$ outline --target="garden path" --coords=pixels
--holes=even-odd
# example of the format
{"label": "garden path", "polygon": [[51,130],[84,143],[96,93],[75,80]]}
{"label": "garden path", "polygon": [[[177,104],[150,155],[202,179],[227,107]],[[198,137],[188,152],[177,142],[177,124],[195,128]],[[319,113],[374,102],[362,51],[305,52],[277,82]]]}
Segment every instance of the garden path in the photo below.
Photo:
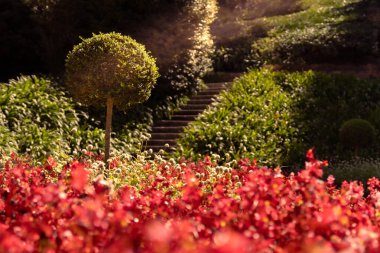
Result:
{"label": "garden path", "polygon": [[213,102],[215,97],[222,91],[227,89],[231,84],[231,82],[215,82],[215,83],[206,83],[207,88],[190,97],[190,99],[186,105],[182,106],[178,112],[177,112],[169,119],[160,120],[154,123],[151,133],[151,139],[147,143],[145,149],[147,150],[152,149],[153,152],[158,152],[160,149],[168,152],[173,151],[177,140],[183,132],[185,127],[201,113]]}

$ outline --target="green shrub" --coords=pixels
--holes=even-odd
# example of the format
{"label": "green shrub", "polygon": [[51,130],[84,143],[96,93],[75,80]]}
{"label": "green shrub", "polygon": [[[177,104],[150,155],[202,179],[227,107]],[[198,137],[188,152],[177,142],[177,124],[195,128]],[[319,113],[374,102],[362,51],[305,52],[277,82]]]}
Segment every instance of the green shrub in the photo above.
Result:
{"label": "green shrub", "polygon": [[222,160],[227,162],[233,159],[238,159],[242,157],[259,158],[262,163],[276,165],[288,160],[295,148],[300,145],[297,138],[298,130],[292,118],[291,105],[292,101],[291,94],[286,91],[276,84],[276,73],[268,71],[252,71],[237,81],[229,91],[221,94],[220,98],[189,127],[179,141],[180,145],[177,152],[178,156],[197,158],[207,154],[219,154]]}
{"label": "green shrub", "polygon": [[[339,142],[339,130],[343,122],[351,118],[367,118],[372,108],[376,108],[379,104],[380,88],[380,82],[376,79],[369,80],[361,79],[348,75],[331,75],[314,72],[306,72],[302,74],[289,74],[282,83],[287,84],[291,90],[293,90],[295,102],[294,107],[296,120],[298,127],[302,130],[304,143],[311,146],[315,146],[320,156],[328,158],[338,155],[343,156],[349,156],[348,150],[340,150],[338,146]],[[376,148],[367,151],[376,152]]]}
{"label": "green shrub", "polygon": [[104,134],[97,129],[91,129],[84,121],[80,124],[81,118],[89,117],[81,111],[76,111],[74,102],[65,95],[64,92],[47,79],[30,76],[24,76],[15,80],[11,80],[5,84],[0,84],[0,132],[2,137],[0,141],[0,148],[21,153],[29,154],[32,158],[41,159],[45,159],[49,155],[59,158],[64,158],[67,154],[77,153],[89,145],[93,146],[94,150],[98,150],[100,145],[104,145],[102,141]]}
{"label": "green shrub", "polygon": [[112,120],[113,106],[122,110],[130,109],[133,105],[144,102],[149,98],[152,88],[158,77],[158,70],[156,66],[155,61],[145,49],[146,48],[128,36],[124,36],[118,33],[109,33],[105,34],[99,34],[84,40],[79,44],[68,54],[66,62],[66,84],[75,99],[90,106],[98,107],[107,106],[105,146],[106,144],[105,158],[107,164],[110,153],[110,139]]}
{"label": "green shrub", "polygon": [[356,149],[363,148],[367,148],[374,143],[376,135],[375,129],[369,121],[361,119],[352,119],[343,123],[339,130],[339,135],[340,143],[344,145],[347,148]]}
{"label": "green shrub", "polygon": [[248,58],[253,62],[296,66],[307,63],[344,62],[348,59],[361,59],[371,54],[371,49],[374,43],[371,23],[367,21],[363,13],[365,13],[365,1],[352,0],[348,1],[314,1],[302,0],[303,8],[306,10],[290,15],[279,16],[266,19],[264,22],[267,29],[267,36],[260,38],[252,43],[252,53]]}
{"label": "green shrub", "polygon": [[298,64],[326,62],[333,62],[335,59],[344,60],[354,55],[368,55],[371,50],[371,36],[366,27],[357,27],[355,35],[352,34],[335,27],[314,26],[309,28],[297,29],[282,32],[274,36],[261,39],[255,42],[252,47],[252,53],[251,58],[255,61],[266,62],[272,64],[279,64],[293,66]]}
{"label": "green shrub", "polygon": [[134,104],[143,102],[147,100],[151,94],[151,90],[158,76],[158,70],[155,64],[155,60],[146,52],[145,47],[128,36],[124,36],[118,33],[109,33],[107,34],[99,34],[84,40],[79,44],[74,47],[72,51],[68,54],[66,62],[66,84],[70,92],[76,100],[87,105],[98,107],[105,106],[107,99],[111,98],[115,106],[121,109],[128,109]]}
{"label": "green shrub", "polygon": [[[379,106],[380,88],[380,81],[376,79],[370,80],[364,80],[344,75],[329,75],[311,71],[290,73],[282,72],[272,72],[268,70],[253,70],[234,83],[232,88],[226,93],[221,94],[220,98],[190,126],[186,130],[179,142],[181,144],[178,148],[176,155],[196,158],[198,154],[219,154],[224,161],[243,157],[262,158],[264,163],[276,165],[280,163],[284,165],[302,164],[303,154],[309,148],[314,146],[318,156],[328,159],[338,156],[348,157],[353,154],[339,148],[339,130],[342,123],[348,118],[364,118],[368,116],[371,109]],[[378,144],[368,151],[370,155],[380,151]]]}

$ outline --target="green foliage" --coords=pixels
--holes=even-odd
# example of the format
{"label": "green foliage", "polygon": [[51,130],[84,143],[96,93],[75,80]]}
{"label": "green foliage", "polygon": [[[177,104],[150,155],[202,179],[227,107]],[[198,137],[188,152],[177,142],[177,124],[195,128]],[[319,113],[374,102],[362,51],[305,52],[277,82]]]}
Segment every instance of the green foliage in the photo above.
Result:
{"label": "green foliage", "polygon": [[173,2],[180,6],[179,10],[177,9],[178,15],[169,14],[163,10],[161,14],[157,14],[154,20],[145,30],[141,31],[137,37],[144,35],[142,40],[158,59],[157,61],[162,75],[154,91],[150,104],[160,103],[169,96],[174,97],[179,97],[183,95],[187,95],[199,89],[201,82],[201,77],[211,70],[212,64],[211,55],[214,50],[214,42],[210,30],[211,23],[215,20],[217,11],[216,0],[203,0],[199,1],[195,0],[185,1],[178,0]]}
{"label": "green foliage", "polygon": [[[350,156],[339,148],[339,130],[342,123],[351,118],[366,118],[372,109],[379,105],[380,89],[380,80],[363,80],[343,75],[329,75],[310,71],[297,73],[273,72],[266,70],[252,70],[235,83],[227,93],[223,93],[218,100],[191,125],[187,128],[181,139],[176,155],[196,158],[206,154],[219,154],[224,162],[242,157],[259,158],[266,164],[283,164],[288,165],[299,164],[306,149],[314,146],[319,155],[329,159],[336,156]],[[377,153],[380,148],[377,146],[367,152]]]}
{"label": "green foliage", "polygon": [[261,162],[268,164],[278,164],[288,159],[292,152],[291,150],[299,145],[296,137],[298,130],[291,116],[291,94],[280,86],[276,84],[276,74],[268,71],[252,71],[242,78],[235,82],[229,92],[223,93],[214,105],[199,117],[185,132],[179,142],[180,146],[177,153],[178,156],[192,157],[196,159],[199,153],[200,157],[206,154],[220,154],[223,160],[228,161],[242,157],[257,158],[259,157]]}
{"label": "green foliage", "polygon": [[[350,156],[346,150],[340,150],[337,146],[339,142],[339,130],[343,122],[353,118],[358,118],[367,119],[372,109],[379,106],[380,88],[380,81],[377,79],[361,79],[348,75],[331,75],[314,72],[308,72],[301,74],[289,74],[285,80],[285,85],[294,92],[296,119],[299,128],[302,129],[304,142],[311,146],[315,146],[318,153],[328,159],[335,155],[346,156]],[[366,151],[375,153],[378,147]]]}
{"label": "green foliage", "polygon": [[313,1],[303,0],[302,3],[305,10],[289,15],[273,17],[263,20],[264,26],[267,27],[267,36],[254,41],[252,45],[252,53],[249,59],[257,64],[267,63],[271,64],[296,65],[308,63],[332,62],[336,59],[340,61],[352,58],[358,59],[366,55],[370,55],[373,44],[372,26],[365,18],[363,14],[365,9],[365,4],[362,0],[339,1]]}
{"label": "green foliage", "polygon": [[104,135],[102,131],[98,129],[92,129],[84,122],[80,123],[81,118],[88,117],[86,114],[75,110],[75,105],[72,100],[66,97],[63,91],[53,85],[49,80],[32,76],[24,76],[5,84],[0,84],[0,133],[1,137],[0,144],[1,148],[27,154],[37,159],[46,159],[48,155],[59,158],[63,158],[68,154],[80,152],[82,148],[92,145],[95,150],[98,150]]}
{"label": "green foliage", "polygon": [[375,129],[369,121],[361,119],[350,119],[342,124],[339,130],[339,136],[340,142],[347,148],[351,148],[355,149],[362,148],[367,148],[372,145],[375,140],[376,134]]}
{"label": "green foliage", "polygon": [[243,71],[248,67],[258,67],[267,64],[277,64],[288,67],[300,67],[300,64],[327,63],[341,63],[361,59],[365,60],[367,56],[373,56],[372,49],[376,42],[373,23],[366,14],[371,8],[367,0],[349,0],[345,1],[339,0],[273,0],[269,2],[261,0],[247,0],[243,1],[220,1],[221,6],[216,23],[212,26],[216,37],[217,53],[214,57],[216,69],[223,70]]}
{"label": "green foliage", "polygon": [[66,75],[67,79],[66,83],[70,91],[77,100],[88,105],[97,106],[104,104],[108,97],[113,99],[115,105],[120,108],[128,108],[134,104],[146,101],[149,97],[153,86],[158,76],[158,72],[154,59],[146,52],[145,47],[129,37],[116,33],[94,35],[92,38],[85,39],[68,54],[66,64]]}
{"label": "green foliage", "polygon": [[251,61],[259,64],[264,62],[272,64],[281,64],[291,66],[308,63],[333,62],[335,58],[341,61],[355,55],[368,55],[371,50],[371,35],[368,31],[368,27],[355,25],[355,35],[352,34],[335,27],[316,26],[300,29],[289,30],[279,33],[272,37],[266,37],[253,43],[251,55]]}
{"label": "green foliage", "polygon": [[219,8],[218,17],[212,26],[213,35],[215,36],[217,50],[213,57],[214,61],[214,68],[219,71],[244,71],[256,63],[249,58],[252,42],[260,38],[265,37],[269,28],[265,21],[262,20],[263,17],[270,17],[280,15],[286,15],[300,10],[299,0],[271,0],[270,2],[266,0],[218,0]]}

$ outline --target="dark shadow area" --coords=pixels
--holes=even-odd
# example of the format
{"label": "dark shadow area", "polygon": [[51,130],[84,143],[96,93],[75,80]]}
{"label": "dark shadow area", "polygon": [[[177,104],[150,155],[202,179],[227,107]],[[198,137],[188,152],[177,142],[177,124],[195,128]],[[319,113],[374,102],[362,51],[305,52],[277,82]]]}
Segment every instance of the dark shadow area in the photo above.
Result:
{"label": "dark shadow area", "polygon": [[[380,125],[377,119],[379,113],[380,103],[380,79],[359,79],[349,75],[331,75],[315,72],[308,72],[302,80],[298,80],[291,77],[287,80],[279,80],[279,84],[286,90],[294,94],[294,121],[297,125],[306,148],[315,147],[317,156],[324,159],[349,159],[356,156],[370,157],[375,156],[380,152]],[[365,120],[372,124],[376,131],[375,139],[371,141],[368,145],[357,150],[342,143],[340,132],[343,123],[349,120],[357,118]],[[299,156],[302,158],[303,153]]]}
{"label": "dark shadow area", "polygon": [[19,0],[2,0],[0,3],[0,82],[4,82],[11,78],[14,78],[21,73],[26,74],[44,72],[45,69],[42,65],[42,57],[40,54],[42,50],[41,45],[41,38],[38,25],[34,21],[31,16],[32,14],[31,10],[27,7]]}

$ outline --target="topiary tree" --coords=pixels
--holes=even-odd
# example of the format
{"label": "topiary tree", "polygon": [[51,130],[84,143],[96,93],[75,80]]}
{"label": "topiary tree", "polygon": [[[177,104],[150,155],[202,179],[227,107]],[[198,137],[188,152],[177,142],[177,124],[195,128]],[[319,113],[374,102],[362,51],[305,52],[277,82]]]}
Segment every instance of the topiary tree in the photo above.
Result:
{"label": "topiary tree", "polygon": [[129,109],[132,105],[146,101],[151,94],[151,90],[157,79],[159,74],[155,63],[155,59],[146,51],[145,47],[129,37],[114,32],[105,34],[101,33],[84,40],[79,44],[67,55],[66,64],[66,84],[74,99],[84,104],[97,107],[106,105],[107,109],[106,120],[105,153],[105,157],[106,165],[109,158],[110,150],[110,139],[113,105],[122,110]]}
{"label": "topiary tree", "polygon": [[369,121],[361,119],[350,119],[342,124],[339,130],[339,137],[340,141],[345,147],[354,149],[357,156],[359,148],[365,148],[370,146],[374,141],[376,137],[376,132],[374,127]]}

